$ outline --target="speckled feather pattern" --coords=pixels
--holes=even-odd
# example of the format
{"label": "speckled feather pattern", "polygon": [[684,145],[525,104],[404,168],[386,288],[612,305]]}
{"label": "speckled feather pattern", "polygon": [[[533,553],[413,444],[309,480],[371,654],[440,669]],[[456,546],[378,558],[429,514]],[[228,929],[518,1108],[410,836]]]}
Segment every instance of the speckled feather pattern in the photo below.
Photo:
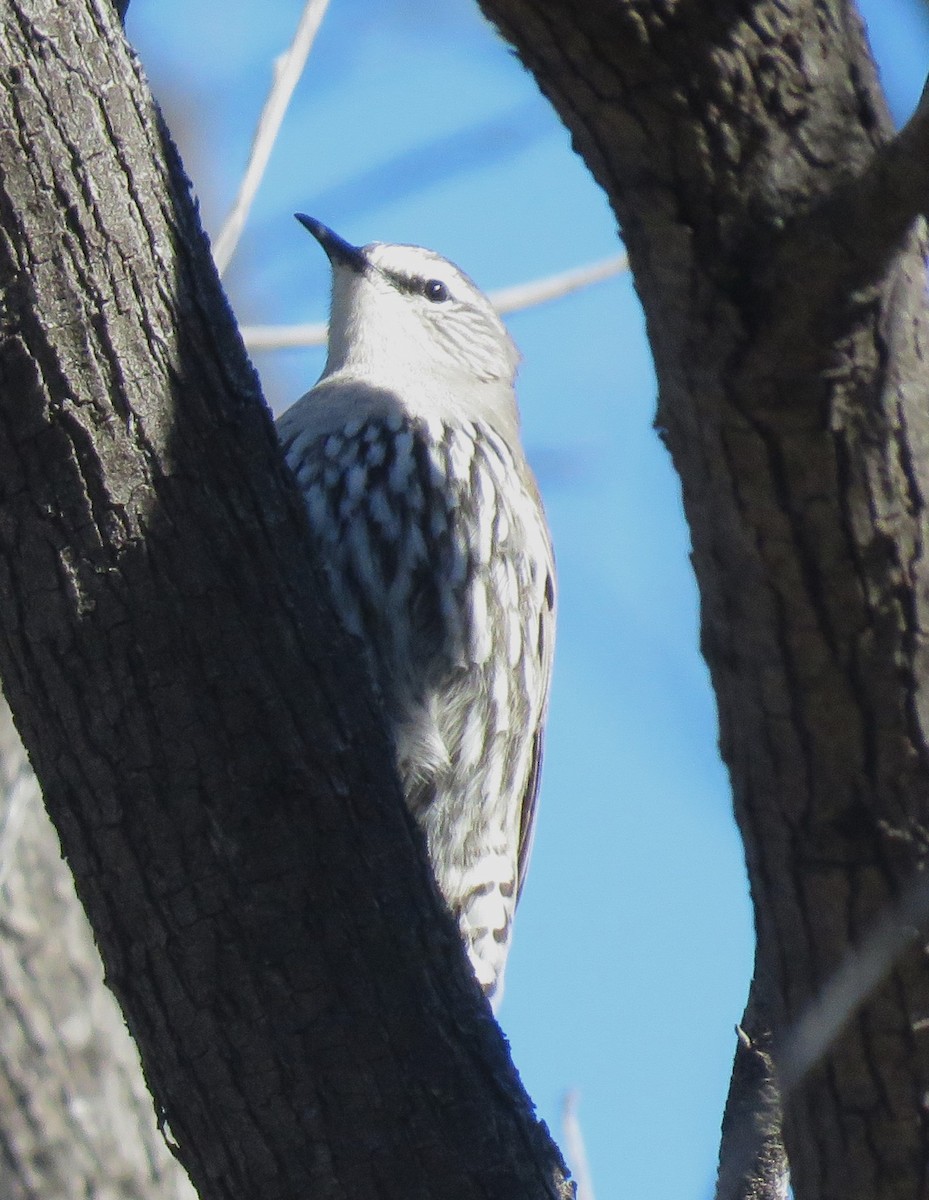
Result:
{"label": "speckled feather pattern", "polygon": [[302,493],[337,611],[346,629],[361,641],[389,718],[406,802],[423,830],[439,890],[457,920],[476,977],[494,1004],[499,1002],[514,913],[529,860],[554,638],[555,587],[551,545],[538,493],[520,444],[514,382],[518,353],[490,302],[457,267],[422,247],[376,243],[354,248],[311,217],[300,219],[325,248],[333,268],[333,291],[327,364],[319,383],[278,420],[279,436]]}
{"label": "speckled feather pattern", "polygon": [[461,928],[480,982],[490,993],[503,971],[523,863],[532,823],[549,667],[553,594],[548,537],[536,498],[522,483],[522,473],[505,444],[491,429],[468,421],[458,425],[394,418],[354,422],[305,446],[296,435],[285,444],[285,452],[304,494],[311,523],[321,547],[337,609],[347,629],[363,640],[393,724],[400,772],[408,804],[423,827],[438,885]]}

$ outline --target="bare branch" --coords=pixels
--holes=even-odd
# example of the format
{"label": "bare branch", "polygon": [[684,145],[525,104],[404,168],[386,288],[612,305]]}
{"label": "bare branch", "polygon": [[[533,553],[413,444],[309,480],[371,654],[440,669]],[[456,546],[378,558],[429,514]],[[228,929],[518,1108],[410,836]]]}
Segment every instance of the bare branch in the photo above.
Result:
{"label": "bare branch", "polygon": [[889,974],[902,954],[929,929],[929,880],[921,875],[896,907],[878,919],[858,949],[850,951],[839,968],[789,1033],[777,1051],[777,1072],[784,1099],[798,1086],[809,1071],[824,1058],[832,1044],[852,1017]]}
{"label": "bare branch", "polygon": [[571,1089],[565,1093],[562,1108],[562,1125],[566,1157],[576,1185],[575,1200],[595,1200],[592,1179],[587,1158],[586,1149],[578,1113],[579,1094],[577,1089]]}
{"label": "bare branch", "polygon": [[328,325],[324,322],[291,325],[250,325],[241,327],[240,331],[246,346],[250,351],[308,347],[327,344]]}
{"label": "bare branch", "polygon": [[887,189],[885,199],[890,199],[896,207],[904,228],[920,215],[929,217],[929,79],[927,79],[916,108],[908,121],[883,152],[885,174],[884,185]]}
{"label": "bare branch", "polygon": [[845,1026],[889,974],[904,951],[929,929],[929,880],[920,876],[896,907],[883,915],[873,926],[858,949],[849,951],[840,967],[786,1035],[776,1051],[772,1051],[771,1020],[758,999],[757,979],[753,984],[742,1027],[737,1028],[738,1042],[730,1090],[723,1122],[716,1200],[784,1200],[789,1179],[782,1137],[782,1107],[812,1068],[822,1061]]}
{"label": "bare branch", "polygon": [[[628,270],[628,259],[624,253],[586,265],[528,282],[488,293],[497,311],[503,314],[527,309],[572,293],[622,273]],[[324,345],[327,337],[327,326],[324,322],[284,326],[266,326],[262,325],[242,326],[241,333],[249,350],[267,350]]]}
{"label": "bare branch", "polygon": [[884,269],[890,256],[899,250],[901,240],[917,218],[929,214],[929,82],[927,82],[915,111],[901,130],[878,149],[870,166],[852,185],[846,197],[840,189],[828,215],[836,222],[835,231],[837,243],[846,249],[849,241],[858,247],[854,256],[868,273]]}
{"label": "bare branch", "polygon": [[[774,257],[774,272],[766,278],[794,297],[786,301],[786,308],[798,312],[800,320],[832,320],[848,296],[872,285],[884,275],[918,218],[929,215],[929,81],[916,108],[906,125],[896,134],[888,137],[882,126],[875,146],[863,165],[848,168],[850,174],[787,225]],[[777,354],[796,344],[797,330],[789,326],[780,332],[784,342]]]}
{"label": "bare branch", "polygon": [[234,203],[213,246],[213,257],[220,275],[224,273],[234,253],[262,178],[294,89],[299,79],[328,5],[328,0],[307,0],[291,46],[275,60],[273,82],[257,124],[249,160]]}
{"label": "bare branch", "polygon": [[567,295],[629,270],[628,256],[624,253],[615,256],[539,279],[489,293],[491,299],[500,314],[524,310]]}
{"label": "bare branch", "polygon": [[730,1087],[722,1123],[719,1161],[715,1200],[785,1200],[790,1180],[782,1132],[782,1111],[771,1052],[770,1018],[759,998],[761,990],[756,976],[753,982],[742,1025],[737,1028],[737,1045]]}

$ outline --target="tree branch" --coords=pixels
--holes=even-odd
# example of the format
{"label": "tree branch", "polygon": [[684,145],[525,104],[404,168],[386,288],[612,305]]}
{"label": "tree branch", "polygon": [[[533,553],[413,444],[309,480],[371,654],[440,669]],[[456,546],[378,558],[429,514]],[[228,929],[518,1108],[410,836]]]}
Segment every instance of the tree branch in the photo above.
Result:
{"label": "tree branch", "polygon": [[[925,367],[929,346],[923,257],[911,216],[923,206],[925,159],[910,183],[904,167],[925,138],[922,112],[896,143],[857,15],[849,2],[593,0],[581,8],[564,0],[482,0],[558,110],[619,218],[646,318],[661,388],[658,421],[680,474],[701,597],[703,644],[719,703],[721,751],[729,768],[751,881],[757,929],[759,994],[776,1046],[873,925],[929,866],[929,641],[929,402]],[[820,1060],[785,1099],[784,1130],[795,1196],[870,1200],[922,1195],[929,1152],[929,1117],[919,1098],[929,1094],[929,965],[919,944],[910,943]],[[884,200],[891,210],[873,239],[851,219],[834,223],[856,189],[865,213]],[[818,222],[832,237],[824,244],[811,234]]]}
{"label": "tree branch", "polygon": [[[854,326],[862,306],[869,304],[874,288],[879,286],[912,235],[917,219],[929,213],[929,83],[916,110],[903,129],[891,137],[885,120],[874,121],[881,135],[867,159],[850,164],[845,175],[837,168],[830,191],[812,194],[810,208],[799,208],[761,250],[755,286],[769,299],[765,307],[771,312],[770,296],[777,296],[776,309],[783,315],[768,330],[770,340],[759,338],[756,352],[764,359],[783,354],[795,364],[797,344],[829,356],[838,338]],[[802,365],[811,372],[829,368],[826,357]],[[810,340],[810,330],[822,331],[815,341]]]}
{"label": "tree branch", "polygon": [[221,292],[182,172],[108,6],[13,0],[0,27],[0,278],[5,299],[0,362],[0,671],[14,712],[161,1113],[202,1198],[305,1197],[566,1197],[564,1165],[519,1085],[508,1051],[468,968],[453,922],[439,904],[418,835],[401,801],[381,717],[351,645],[335,623],[309,551],[305,517]]}
{"label": "tree branch", "polygon": [[737,1046],[730,1087],[722,1123],[719,1164],[715,1200],[786,1200],[790,1176],[783,1144],[781,1097],[774,1064],[770,1018],[757,998],[764,990],[753,981],[741,1027],[737,1027]]}
{"label": "tree branch", "polygon": [[3,1147],[3,1193],[13,1200],[41,1196],[48,1200],[64,1200],[79,1195],[106,1200],[186,1199],[194,1195],[182,1168],[171,1156],[156,1129],[151,1100],[142,1080],[137,1054],[115,1000],[104,984],[100,959],[38,789],[5,703],[0,699],[0,857],[2,917],[0,924],[0,1002],[4,1008],[0,1044],[0,1141]]}
{"label": "tree branch", "polygon": [[596,1200],[588,1162],[585,1143],[578,1114],[578,1094],[576,1090],[571,1090],[563,1097],[562,1112],[562,1124],[564,1141],[568,1158],[576,1184],[576,1200]]}
{"label": "tree branch", "polygon": [[[529,308],[564,296],[610,278],[627,270],[628,262],[626,255],[622,254],[597,262],[487,293],[499,313],[504,314]],[[253,350],[266,350],[326,344],[328,326],[322,322],[287,326],[242,326],[241,333],[246,346]]]}
{"label": "tree branch", "polygon": [[328,0],[306,0],[292,43],[275,62],[273,82],[258,121],[249,158],[233,205],[214,243],[213,253],[218,272],[222,277],[235,252],[295,87],[298,82],[328,6]]}

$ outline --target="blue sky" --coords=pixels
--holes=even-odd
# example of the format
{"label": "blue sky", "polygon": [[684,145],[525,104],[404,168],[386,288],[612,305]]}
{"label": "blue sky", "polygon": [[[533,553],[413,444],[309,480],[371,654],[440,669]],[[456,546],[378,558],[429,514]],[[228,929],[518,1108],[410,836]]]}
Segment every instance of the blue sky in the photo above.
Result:
{"label": "blue sky", "polygon": [[[525,442],[540,481],[555,539],[561,587],[558,644],[538,833],[510,961],[501,1019],[526,1086],[558,1138],[561,1094],[575,1087],[598,1200],[621,1195],[654,1200],[711,1195],[722,1109],[752,962],[752,927],[742,855],[716,741],[716,712],[698,643],[697,602],[676,478],[652,428],[656,387],[640,309],[628,275],[508,320],[524,356],[519,385]],[[290,214],[309,211],[354,242],[399,241],[426,244],[456,261],[487,291],[614,254],[620,248],[611,211],[535,84],[470,2],[332,0],[227,281],[241,323],[324,320],[330,279],[324,255]],[[133,1],[127,27],[179,140],[209,231],[216,234],[237,186],[275,57],[289,43],[301,9],[298,0],[181,3]],[[902,121],[918,97],[929,62],[929,17],[920,0],[868,0],[862,6],[896,117]],[[323,365],[322,350],[256,355],[269,402],[280,410],[313,384]]]}

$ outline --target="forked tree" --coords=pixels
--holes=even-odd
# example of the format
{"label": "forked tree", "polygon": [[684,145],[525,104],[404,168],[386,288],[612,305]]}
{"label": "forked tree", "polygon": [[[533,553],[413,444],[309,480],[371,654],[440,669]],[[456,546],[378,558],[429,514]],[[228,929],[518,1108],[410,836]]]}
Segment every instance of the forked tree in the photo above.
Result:
{"label": "forked tree", "polygon": [[[526,1198],[567,1194],[560,1157],[534,1118],[440,905],[401,802],[380,715],[355,654],[332,620],[308,544],[303,514],[217,281],[181,169],[105,0],[8,0],[2,23],[0,158],[0,674],[169,1136],[202,1197],[413,1196]],[[702,640],[719,702],[721,741],[749,866],[759,944],[725,1128],[720,1195],[776,1195],[783,1188],[783,1142],[797,1197],[889,1198],[928,1195],[929,977],[923,943],[929,804],[929,565],[926,560],[929,421],[923,215],[929,195],[929,110],[894,134],[854,5],[840,0],[483,0],[559,113],[617,214],[647,318],[660,384],[658,423],[680,473],[702,600]]]}

